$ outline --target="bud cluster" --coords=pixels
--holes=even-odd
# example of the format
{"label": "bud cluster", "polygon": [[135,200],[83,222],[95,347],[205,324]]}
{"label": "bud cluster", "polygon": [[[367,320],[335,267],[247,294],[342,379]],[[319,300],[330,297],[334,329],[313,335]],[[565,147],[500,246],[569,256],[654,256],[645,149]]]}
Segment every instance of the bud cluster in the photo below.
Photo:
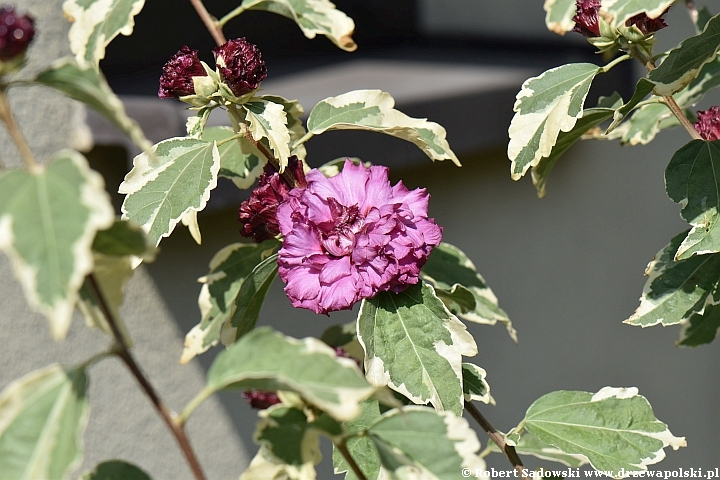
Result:
{"label": "bud cluster", "polygon": [[163,67],[158,94],[160,98],[177,98],[196,106],[205,105],[217,96],[234,103],[242,103],[246,95],[252,95],[268,74],[259,49],[244,38],[231,40],[213,50],[217,70],[212,70],[198,58],[198,50],[193,50],[184,45]]}
{"label": "bud cluster", "polygon": [[0,74],[4,73],[8,73],[18,69],[22,64],[24,60],[24,55],[35,34],[34,25],[34,19],[28,15],[20,15],[11,4],[0,6]]}

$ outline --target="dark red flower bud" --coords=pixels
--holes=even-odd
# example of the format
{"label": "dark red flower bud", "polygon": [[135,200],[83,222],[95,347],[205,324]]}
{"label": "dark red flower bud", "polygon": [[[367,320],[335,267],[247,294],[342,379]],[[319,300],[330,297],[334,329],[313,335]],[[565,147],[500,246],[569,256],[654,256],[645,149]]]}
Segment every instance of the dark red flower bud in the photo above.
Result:
{"label": "dark red flower bud", "polygon": [[662,17],[667,13],[667,8],[660,17],[651,20],[646,13],[641,13],[632,17],[626,21],[626,26],[634,25],[645,35],[649,35],[663,28],[669,26]]}
{"label": "dark red flower bud", "polygon": [[714,141],[720,139],[720,107],[714,106],[709,109],[704,111],[697,111],[697,120],[694,126],[695,130],[699,133],[702,138],[707,141]]}
{"label": "dark red flower bud", "polygon": [[273,405],[280,403],[280,400],[278,396],[275,392],[271,392],[256,390],[249,390],[241,394],[248,402],[252,408],[263,410],[268,408]]}
{"label": "dark red flower bud", "polygon": [[235,96],[240,97],[258,88],[260,84],[267,76],[267,70],[259,49],[253,44],[247,42],[245,38],[231,40],[221,46],[214,48],[213,52],[221,79],[228,85]]}
{"label": "dark red flower bud", "polygon": [[572,31],[580,33],[586,37],[599,37],[600,35],[599,18],[600,0],[576,0],[577,9],[576,14],[573,18],[575,25]]}
{"label": "dark red flower bud", "polygon": [[[268,163],[259,179],[258,185],[251,194],[250,198],[241,203],[239,210],[239,221],[244,224],[240,231],[241,235],[253,239],[259,243],[268,239],[274,238],[280,233],[277,218],[277,207],[282,202],[293,187],[281,176],[272,164]],[[307,187],[302,163],[293,155],[289,160],[286,170],[295,178],[298,185],[302,188]]]}
{"label": "dark red flower bud", "polygon": [[195,89],[193,81],[193,77],[200,76],[207,76],[207,73],[203,67],[199,59],[197,50],[192,50],[187,46],[183,46],[177,53],[173,55],[163,68],[163,72],[160,78],[160,84],[158,95],[161,99],[172,98],[177,98],[183,96],[195,94]]}
{"label": "dark red flower bud", "polygon": [[9,4],[0,7],[0,61],[6,61],[24,53],[27,49],[35,34],[34,25],[34,19],[28,15],[19,15],[15,10],[14,6]]}

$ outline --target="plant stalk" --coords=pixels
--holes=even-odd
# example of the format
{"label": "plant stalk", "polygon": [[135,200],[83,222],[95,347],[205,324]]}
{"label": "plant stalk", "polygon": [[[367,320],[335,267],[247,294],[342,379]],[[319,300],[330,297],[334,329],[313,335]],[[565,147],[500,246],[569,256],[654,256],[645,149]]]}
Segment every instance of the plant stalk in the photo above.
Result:
{"label": "plant stalk", "polygon": [[502,434],[497,431],[471,402],[465,400],[465,408],[490,438],[506,456],[513,467],[517,471],[520,478],[529,479],[530,477],[524,474],[525,470],[522,462],[513,446],[506,444],[505,440]]}
{"label": "plant stalk", "polygon": [[[10,107],[4,87],[0,89],[0,118],[5,124],[8,132],[16,146],[28,169],[32,172],[37,172],[41,170],[41,167],[36,160],[33,153],[24,137],[13,116]],[[0,168],[3,168],[2,164],[0,164]]]}
{"label": "plant stalk", "polygon": [[173,420],[174,414],[159,397],[154,388],[142,372],[132,356],[118,327],[117,321],[107,303],[94,275],[91,273],[87,278],[89,283],[92,288],[114,336],[117,347],[116,355],[122,360],[150,399],[153,405],[176,439],[191,469],[196,480],[205,480],[206,478],[183,428]]}
{"label": "plant stalk", "polygon": [[335,445],[341,453],[350,466],[352,470],[359,480],[367,480],[367,478],[362,471],[348,450],[346,444],[347,439],[343,439],[341,442]]}
{"label": "plant stalk", "polygon": [[222,30],[222,24],[215,19],[207,10],[201,0],[190,0],[196,11],[211,35],[218,46],[224,45],[227,41]]}

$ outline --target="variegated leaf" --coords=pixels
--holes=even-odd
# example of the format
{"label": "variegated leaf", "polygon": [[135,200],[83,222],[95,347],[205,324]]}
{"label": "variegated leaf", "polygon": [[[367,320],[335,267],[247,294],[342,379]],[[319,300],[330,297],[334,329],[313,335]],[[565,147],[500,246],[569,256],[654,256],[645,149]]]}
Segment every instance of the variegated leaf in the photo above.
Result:
{"label": "variegated leaf", "polygon": [[417,404],[431,403],[439,411],[446,410],[461,414],[463,407],[462,356],[474,356],[478,351],[473,337],[467,332],[465,325],[449,312],[443,303],[435,294],[433,287],[423,282],[409,287],[401,293],[382,292],[371,299],[363,300],[358,318],[358,339],[365,351],[365,365],[366,377],[371,384],[377,386],[388,386]]}
{"label": "variegated leaf", "polygon": [[681,346],[694,347],[710,343],[715,339],[720,329],[720,292],[716,289],[706,303],[702,312],[695,312],[682,322],[682,327],[677,345]]}
{"label": "variegated leaf", "polygon": [[545,20],[547,28],[556,34],[563,35],[574,28],[575,23],[573,19],[576,13],[576,0],[545,0],[544,9],[547,12]]}
{"label": "variegated leaf", "polygon": [[530,168],[536,166],[541,159],[550,155],[560,132],[570,132],[583,113],[583,105],[594,77],[601,71],[596,65],[584,63],[565,65],[551,69],[538,76],[526,80],[517,96],[514,108],[515,113],[509,128],[510,141],[507,152],[512,163],[511,170],[512,179],[519,180]]}
{"label": "variegated leaf", "polygon": [[87,161],[79,152],[64,150],[56,154],[47,166],[39,167],[35,171],[11,170],[0,172],[0,249],[10,257],[15,273],[22,286],[30,306],[48,317],[53,337],[57,340],[63,339],[68,331],[79,290],[85,277],[93,268],[92,243],[97,231],[110,227],[114,219],[114,212],[101,176],[89,168]]}
{"label": "variegated leaf", "polygon": [[270,147],[279,161],[281,170],[287,166],[288,158],[291,154],[289,145],[291,141],[290,132],[288,128],[288,121],[284,105],[256,97],[243,105],[248,123],[248,127],[254,139],[258,141],[266,138]]}
{"label": "variegated leaf", "polygon": [[605,10],[613,16],[613,25],[623,25],[630,17],[645,12],[649,18],[655,19],[660,16],[673,4],[675,0],[603,0],[602,5]]}
{"label": "variegated leaf", "polygon": [[394,100],[390,94],[377,90],[358,90],[322,100],[312,110],[307,121],[308,129],[312,134],[317,135],[329,130],[365,130],[383,133],[409,141],[417,146],[432,160],[451,160],[459,166],[459,161],[447,142],[445,129],[436,123],[421,119],[412,118],[393,108]]}
{"label": "variegated leaf", "polygon": [[[578,468],[588,463],[587,457],[580,455],[573,455],[564,453],[559,449],[550,445],[543,443],[535,436],[529,433],[524,433],[520,439],[514,445],[516,452],[521,455],[531,455],[541,459],[561,463],[572,468]],[[494,442],[488,442],[488,448],[494,452],[500,452],[500,450]]]}
{"label": "variegated leaf", "polygon": [[119,188],[119,193],[127,195],[122,206],[123,217],[131,219],[140,224],[157,245],[163,237],[169,236],[177,224],[191,211],[200,211],[204,209],[210,196],[210,191],[216,187],[220,161],[218,149],[215,143],[192,138],[171,138],[154,145],[153,157],[143,153],[134,158],[134,168],[128,173]]}
{"label": "variegated leaf", "polygon": [[295,21],[301,29],[306,37],[312,39],[318,34],[324,35],[340,48],[347,51],[354,51],[357,47],[352,37],[355,27],[353,20],[341,11],[337,10],[334,4],[327,0],[244,0],[240,8],[247,10],[265,10],[282,15]]}
{"label": "variegated leaf", "polygon": [[247,139],[242,137],[235,140],[224,141],[238,134],[228,127],[217,126],[205,129],[202,135],[202,140],[206,141],[225,142],[218,146],[218,150],[220,157],[220,168],[218,172],[218,176],[230,179],[239,189],[248,189],[253,185],[262,172],[267,160],[263,154]]}
{"label": "variegated leaf", "polygon": [[[390,480],[390,473],[382,467],[379,455],[372,441],[364,434],[371,425],[381,417],[380,404],[376,399],[368,399],[361,403],[361,414],[356,418],[344,423],[347,433],[353,435],[346,442],[347,449],[358,464],[362,466],[362,471],[367,480]],[[345,473],[344,480],[358,480],[347,461],[337,448],[333,449],[333,457],[334,473],[339,474]]]}
{"label": "variegated leaf", "polygon": [[66,0],[63,4],[63,11],[66,16],[73,24],[69,31],[70,47],[81,68],[99,68],[99,61],[104,58],[106,46],[119,34],[129,36],[134,28],[134,18],[143,8],[144,0]]}
{"label": "variegated leaf", "polygon": [[490,395],[490,388],[485,379],[487,373],[482,368],[470,363],[462,363],[464,401],[479,401],[488,404],[495,403]]}
{"label": "variegated leaf", "polygon": [[276,103],[282,104],[287,118],[287,126],[293,147],[290,154],[297,156],[301,160],[306,159],[306,151],[304,143],[296,144],[299,140],[305,136],[307,132],[302,122],[301,118],[304,112],[303,107],[299,104],[297,100],[289,100],[279,96],[267,95],[257,97]]}

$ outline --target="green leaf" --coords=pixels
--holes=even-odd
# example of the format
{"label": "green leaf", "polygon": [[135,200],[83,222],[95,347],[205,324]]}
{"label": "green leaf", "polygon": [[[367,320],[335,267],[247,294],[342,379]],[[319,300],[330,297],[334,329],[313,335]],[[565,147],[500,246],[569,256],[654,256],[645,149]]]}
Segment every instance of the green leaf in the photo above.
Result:
{"label": "green leaf", "polygon": [[439,412],[423,407],[411,406],[400,409],[394,409],[386,413],[369,427],[367,431],[370,438],[377,448],[383,466],[394,473],[396,478],[422,478],[446,480],[455,480],[463,469],[469,469],[473,473],[486,471],[485,461],[476,455],[481,445],[475,433],[469,426],[466,420],[449,412]]}
{"label": "green leaf", "polygon": [[[239,189],[247,189],[251,187],[262,173],[266,160],[263,154],[247,138],[239,138],[234,141],[228,141],[217,147],[220,157],[220,168],[217,175],[230,179]],[[204,130],[202,140],[209,142],[213,141],[220,142],[238,134],[228,127],[211,127]]]}
{"label": "green leaf", "polygon": [[93,471],[88,471],[82,476],[80,480],[151,480],[150,476],[140,468],[136,466],[120,460],[112,460],[103,462],[97,465]]}
{"label": "green leaf", "polygon": [[635,145],[640,144],[644,145],[652,141],[660,130],[674,126],[679,125],[679,123],[666,105],[662,103],[651,103],[645,105],[634,111],[632,116],[609,134],[606,138],[611,139],[620,138],[622,144],[626,144]]}
{"label": "green leaf", "polygon": [[[526,432],[514,446],[517,453],[521,455],[531,455],[544,460],[558,462],[572,468],[578,468],[588,463],[587,458],[582,455],[571,455],[564,453],[559,449],[550,445],[543,443],[536,436]],[[488,442],[488,448],[494,452],[500,452],[500,450],[494,442]]]}
{"label": "green leaf", "polygon": [[517,342],[517,334],[508,316],[498,305],[498,300],[476,268],[470,259],[458,248],[447,243],[441,243],[431,253],[421,272],[421,277],[435,287],[435,293],[445,304],[450,312],[466,320],[478,323],[493,325],[498,321],[504,324],[513,340]]}
{"label": "green leaf", "polygon": [[89,67],[82,69],[72,57],[66,57],[58,60],[36,77],[35,81],[52,88],[92,108],[105,117],[119,129],[125,133],[142,151],[149,151],[153,145],[147,139],[137,122],[127,116],[123,104],[111,89],[101,72]]}
{"label": "green leaf", "polygon": [[710,343],[716,338],[718,330],[720,327],[720,309],[718,306],[718,297],[720,296],[716,290],[713,295],[705,305],[702,312],[695,312],[685,320],[677,344],[681,346],[693,347]]}
{"label": "green leaf", "polygon": [[284,109],[284,105],[256,97],[243,105],[248,123],[248,127],[254,139],[259,141],[265,138],[273,152],[280,162],[281,169],[284,169],[287,164],[288,158],[291,154],[289,145],[291,140],[287,122],[287,116]]}
{"label": "green leaf", "polygon": [[296,22],[306,37],[312,39],[318,34],[324,35],[341,49],[348,51],[354,51],[357,47],[352,37],[355,27],[353,20],[344,13],[336,9],[334,4],[327,0],[244,0],[241,6],[248,10],[264,10],[285,16]]}
{"label": "green leaf", "polygon": [[388,386],[418,404],[432,403],[437,410],[448,410],[461,415],[463,408],[462,372],[462,355],[471,356],[477,354],[477,347],[473,338],[467,331],[465,325],[449,312],[443,303],[435,294],[432,286],[423,283],[409,287],[401,293],[382,292],[371,299],[363,300],[358,318],[358,339],[366,352],[365,363],[366,377],[371,384],[377,386]]}
{"label": "green leaf", "polygon": [[627,115],[636,109],[637,105],[651,93],[653,89],[653,84],[642,77],[638,82],[634,93],[630,100],[625,104],[616,109],[613,115],[613,121],[607,129],[606,134],[610,132],[623,120],[627,117]]}
{"label": "green leaf", "polygon": [[134,168],[128,173],[119,188],[119,193],[127,195],[122,206],[123,218],[129,218],[140,224],[157,246],[162,238],[169,236],[179,221],[187,215],[203,210],[210,196],[210,191],[216,187],[220,161],[218,149],[215,143],[192,138],[171,138],[154,145],[154,156],[143,153],[134,158]]}
{"label": "green leaf", "polygon": [[462,363],[464,401],[479,401],[488,404],[495,403],[490,395],[490,388],[485,379],[487,373],[482,368],[470,363]]}
{"label": "green leaf", "polygon": [[717,222],[720,218],[720,142],[707,142],[700,140],[694,140],[684,146],[674,154],[665,171],[666,192],[673,201],[682,205],[681,216],[693,226],[674,256],[676,260],[686,259],[693,255],[699,255],[720,252],[720,226]]}
{"label": "green leaf", "polygon": [[684,260],[674,261],[675,254],[688,231],[674,237],[668,245],[662,249],[648,265],[646,272],[648,279],[645,285],[638,309],[625,323],[644,327],[660,324],[666,326],[680,323],[694,313],[701,312],[707,299],[720,280],[720,254],[711,254],[691,257]]}
{"label": "green leaf", "polygon": [[661,16],[669,6],[673,4],[675,0],[603,0],[603,8],[613,16],[613,25],[622,25],[631,17],[640,13],[646,13],[648,17],[653,19]]}
{"label": "green leaf", "polygon": [[703,98],[707,92],[717,87],[720,83],[720,59],[716,57],[715,60],[704,65],[696,77],[686,88],[674,95],[678,105],[684,108],[689,108],[693,106]]}
{"label": "green leaf", "polygon": [[[371,425],[381,417],[380,405],[376,399],[369,399],[361,402],[361,414],[356,418],[344,423],[348,434],[353,436],[347,440],[346,446],[352,457],[361,467],[362,471],[368,480],[378,480],[382,471],[384,477],[387,478],[387,472],[382,467],[378,453],[372,441],[364,434]],[[345,473],[345,480],[359,480],[352,469],[338,449],[334,447],[333,456],[334,473],[339,474]]]}
{"label": "green leaf", "polygon": [[134,18],[143,8],[144,0],[66,0],[63,4],[63,11],[65,15],[73,24],[69,32],[70,47],[81,68],[90,68],[99,69],[99,61],[104,58],[106,46],[119,34],[129,36],[132,32],[134,25]]}
{"label": "green leaf", "polygon": [[[133,274],[132,261],[131,257],[110,256],[98,253],[94,253],[94,259],[95,267],[93,272],[96,282],[126,344],[131,347],[133,343],[120,315],[119,309],[124,299],[124,290],[127,283]],[[87,326],[93,328],[98,328],[114,339],[115,335],[108,322],[102,304],[87,277],[81,289],[77,306],[85,318]]]}
{"label": "green leaf", "polygon": [[[291,144],[295,144],[299,140],[304,137],[307,132],[302,123],[301,117],[304,113],[303,107],[299,104],[297,100],[289,100],[283,97],[270,95],[263,95],[255,98],[259,98],[283,105],[284,110],[287,118],[287,126],[290,136]],[[306,149],[302,142],[291,150],[291,154],[296,156],[301,160],[306,159]]]}
{"label": "green leaf", "polygon": [[575,23],[573,19],[576,13],[576,0],[545,0],[544,9],[546,12],[545,22],[548,29],[556,34],[563,35],[574,28]]}
{"label": "green leaf", "polygon": [[595,65],[586,63],[565,65],[551,69],[538,76],[525,81],[514,105],[515,114],[509,128],[510,141],[508,147],[508,156],[512,163],[511,170],[512,179],[519,180],[530,168],[536,166],[541,159],[550,155],[560,132],[570,132],[583,113],[583,105],[593,79],[601,70]]}
{"label": "green leaf", "polygon": [[329,130],[345,130],[350,129],[365,130],[383,133],[406,140],[416,145],[432,160],[444,160],[449,159],[459,166],[459,161],[447,142],[445,129],[436,123],[421,119],[412,118],[393,108],[394,100],[390,94],[377,90],[356,90],[320,101],[311,111],[307,123],[309,132],[317,135]]}
{"label": "green leaf", "polygon": [[267,241],[260,244],[233,243],[217,252],[210,262],[208,275],[198,279],[203,285],[198,302],[201,313],[201,322],[188,332],[180,363],[185,364],[197,355],[204,352],[222,340],[226,345],[232,344],[238,338],[254,328],[265,296],[277,272],[277,241]]}
{"label": "green leaf", "polygon": [[93,268],[91,245],[97,231],[108,228],[113,223],[114,213],[101,176],[90,169],[85,158],[76,151],[64,150],[56,153],[49,164],[34,171],[8,170],[0,173],[0,249],[10,257],[16,276],[22,285],[30,307],[48,316],[53,337],[57,340],[63,339],[69,328],[76,299],[84,278]]}
{"label": "green leaf", "polygon": [[703,66],[711,62],[715,59],[720,39],[720,14],[709,20],[702,33],[684,40],[679,46],[669,52],[662,64],[647,75],[648,80],[655,84],[654,93],[661,96],[674,94],[682,89],[697,77]]}
{"label": "green leaf", "polygon": [[0,394],[0,471],[3,478],[20,480],[65,478],[82,461],[82,435],[87,422],[89,408],[86,397],[87,379],[84,370],[67,370],[56,363],[29,374],[10,383]]}
{"label": "green leaf", "polygon": [[116,219],[109,229],[98,231],[92,245],[92,250],[97,253],[110,256],[135,256],[150,260],[154,258],[155,250],[153,243],[145,233],[136,223],[126,220]]}
{"label": "green leaf", "polygon": [[542,442],[556,447],[566,454],[586,456],[593,468],[614,477],[626,476],[620,472],[646,471],[648,466],[661,461],[665,456],[664,447],[671,446],[674,450],[686,445],[685,439],[673,436],[665,424],[656,419],[647,400],[639,395],[636,388],[617,388],[605,387],[595,394],[576,391],[559,391],[548,394],[535,401],[528,410],[523,421],[525,428]]}
{"label": "green leaf", "polygon": [[298,340],[287,337],[267,327],[263,327],[250,332],[216,358],[208,373],[208,390],[213,391],[229,388],[237,389],[284,390],[296,392],[309,402],[339,421],[345,421],[356,417],[360,412],[359,403],[372,395],[376,390],[366,382],[353,360],[336,356],[334,350],[318,340],[313,338]]}

